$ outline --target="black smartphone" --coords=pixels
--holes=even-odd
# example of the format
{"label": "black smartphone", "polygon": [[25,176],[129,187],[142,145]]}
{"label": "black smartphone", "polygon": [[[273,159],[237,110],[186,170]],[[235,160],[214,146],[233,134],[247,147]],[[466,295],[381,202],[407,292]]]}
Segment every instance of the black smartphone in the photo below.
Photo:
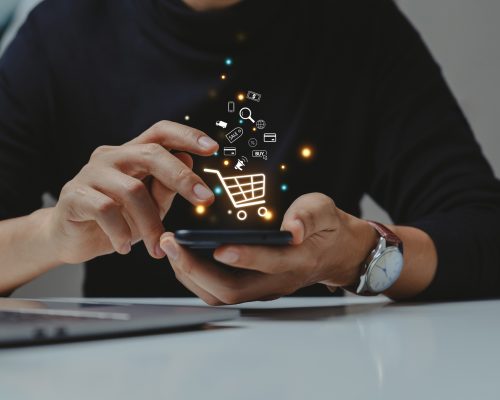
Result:
{"label": "black smartphone", "polygon": [[175,232],[175,238],[178,243],[191,249],[214,249],[222,245],[233,244],[255,245],[276,246],[285,246],[291,244],[292,240],[292,234],[287,231],[263,230],[179,230]]}

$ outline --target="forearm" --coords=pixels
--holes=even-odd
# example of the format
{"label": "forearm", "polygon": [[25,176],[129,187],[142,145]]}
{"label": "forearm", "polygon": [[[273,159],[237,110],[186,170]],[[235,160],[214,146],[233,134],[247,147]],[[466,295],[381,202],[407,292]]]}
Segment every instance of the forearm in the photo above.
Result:
{"label": "forearm", "polygon": [[387,290],[384,294],[393,299],[400,300],[413,297],[424,291],[431,283],[436,273],[438,260],[436,249],[430,236],[421,230],[412,227],[398,226],[387,226],[403,241],[404,251],[404,265],[400,277],[392,287]]}
{"label": "forearm", "polygon": [[52,245],[47,228],[47,221],[52,209],[41,209],[27,216],[8,220],[0,221],[0,294],[6,294],[60,264]]}

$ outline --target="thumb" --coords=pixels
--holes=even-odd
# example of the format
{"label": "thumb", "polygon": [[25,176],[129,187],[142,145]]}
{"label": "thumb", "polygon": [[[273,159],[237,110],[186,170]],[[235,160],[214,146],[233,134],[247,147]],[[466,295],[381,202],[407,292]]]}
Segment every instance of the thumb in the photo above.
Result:
{"label": "thumb", "polygon": [[314,234],[321,231],[336,229],[338,218],[338,212],[334,202],[330,197],[320,193],[311,193],[299,197],[293,202],[285,214],[281,228],[281,230],[286,230],[291,232],[293,236],[293,244],[298,245]]}

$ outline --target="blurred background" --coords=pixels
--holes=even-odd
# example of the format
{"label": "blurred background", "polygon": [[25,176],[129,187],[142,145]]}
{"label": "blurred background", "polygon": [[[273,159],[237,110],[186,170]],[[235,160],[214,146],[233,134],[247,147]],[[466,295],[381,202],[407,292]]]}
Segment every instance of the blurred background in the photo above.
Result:
{"label": "blurred background", "polygon": [[[487,157],[490,161],[497,176],[500,176],[500,139],[498,119],[500,115],[500,49],[498,42],[500,36],[500,25],[497,20],[500,15],[500,0],[398,0],[397,2],[422,35],[440,64],[449,83],[465,112]],[[73,296],[80,296],[83,276],[83,266],[63,266],[31,282],[15,292],[14,297]],[[0,0],[0,34],[2,38],[0,49],[2,51],[15,34],[29,12],[40,0]],[[365,217],[383,222],[389,222],[388,216],[367,197],[363,201],[363,212]],[[46,205],[54,200],[46,198]]]}

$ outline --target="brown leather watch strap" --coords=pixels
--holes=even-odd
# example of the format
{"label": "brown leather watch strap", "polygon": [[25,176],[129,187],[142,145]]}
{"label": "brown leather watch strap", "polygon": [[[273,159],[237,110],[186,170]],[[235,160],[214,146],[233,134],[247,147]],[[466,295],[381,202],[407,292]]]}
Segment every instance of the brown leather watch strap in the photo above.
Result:
{"label": "brown leather watch strap", "polygon": [[377,222],[371,221],[367,221],[386,241],[388,246],[393,246],[402,248],[402,242],[400,238],[384,225]]}

